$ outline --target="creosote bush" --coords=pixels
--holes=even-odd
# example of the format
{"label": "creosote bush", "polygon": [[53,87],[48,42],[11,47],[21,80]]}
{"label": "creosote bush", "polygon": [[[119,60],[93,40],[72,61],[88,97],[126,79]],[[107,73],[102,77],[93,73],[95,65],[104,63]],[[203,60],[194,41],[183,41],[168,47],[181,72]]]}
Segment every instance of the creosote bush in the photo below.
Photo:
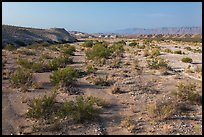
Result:
{"label": "creosote bush", "polygon": [[74,53],[76,50],[74,46],[69,46],[65,48],[62,48],[62,52],[66,55],[74,55]]}
{"label": "creosote bush", "polygon": [[86,66],[87,72],[86,70],[87,74],[95,73],[97,70],[98,69],[93,66],[95,65],[88,65]]}
{"label": "creosote bush", "polygon": [[16,51],[21,54],[30,56],[35,55],[37,54],[35,52],[28,49],[23,49]]}
{"label": "creosote bush", "polygon": [[65,68],[61,68],[53,72],[51,76],[50,77],[51,83],[56,86],[57,85],[61,85],[62,87],[66,87],[71,86],[76,80],[78,76],[79,78],[79,72],[72,67],[73,66],[69,66]]}
{"label": "creosote bush", "polygon": [[149,113],[150,117],[154,118],[154,120],[164,120],[168,119],[172,117],[175,112],[176,114],[177,109],[176,108],[176,102],[172,100],[168,100],[164,99],[162,100],[158,100],[156,103],[148,105],[147,108],[147,109]]}
{"label": "creosote bush", "polygon": [[8,44],[3,48],[6,50],[12,51],[17,49],[14,45],[10,44]]}
{"label": "creosote bush", "polygon": [[103,58],[108,58],[110,55],[110,50],[105,46],[103,46],[107,44],[99,43],[97,44],[95,44],[92,48],[92,49],[87,50],[86,54],[87,58],[87,59],[94,60],[99,60]]}
{"label": "creosote bush", "polygon": [[181,61],[187,63],[192,63],[194,61],[192,59],[188,57],[184,57],[184,59],[183,57]]}
{"label": "creosote bush", "polygon": [[155,57],[155,58],[148,60],[147,59],[148,67],[151,69],[158,69],[165,68],[169,68],[168,64],[168,60],[167,62],[164,58]]}
{"label": "creosote bush", "polygon": [[71,64],[73,61],[71,60],[73,59],[68,56],[60,56],[56,58],[52,58],[54,59],[48,61],[48,68],[51,70],[58,70],[56,69],[60,68],[66,67],[67,64]]}
{"label": "creosote bush", "polygon": [[106,86],[110,86],[111,83],[110,82],[107,78],[107,76],[103,77],[99,77],[101,76],[97,77],[96,77],[93,82],[94,82],[95,85]]}
{"label": "creosote bush", "polygon": [[98,104],[97,106],[98,101],[95,97],[91,96],[84,98],[86,97],[81,96],[77,97],[75,101],[65,101],[64,103],[58,104],[56,101],[56,92],[53,92],[51,96],[45,96],[41,98],[36,98],[32,100],[31,104],[27,104],[29,105],[29,108],[26,114],[28,116],[27,117],[36,119],[46,123],[52,124],[61,119],[70,118],[75,122],[78,123],[82,123],[85,121],[90,121],[97,117],[99,113],[100,108],[99,110]]}
{"label": "creosote bush", "polygon": [[20,88],[22,86],[28,86],[32,85],[33,77],[32,73],[29,71],[25,69],[19,68],[11,75],[10,80],[10,81],[13,87]]}
{"label": "creosote bush", "polygon": [[185,83],[187,84],[183,83],[178,83],[180,84],[177,84],[178,91],[175,93],[174,93],[180,100],[185,101],[189,101],[193,103],[200,103],[200,99],[199,101],[200,95],[197,93],[196,88],[196,84],[194,83]]}
{"label": "creosote bush", "polygon": [[89,47],[89,48],[93,47],[93,41],[87,41],[83,43],[82,46],[85,47]]}

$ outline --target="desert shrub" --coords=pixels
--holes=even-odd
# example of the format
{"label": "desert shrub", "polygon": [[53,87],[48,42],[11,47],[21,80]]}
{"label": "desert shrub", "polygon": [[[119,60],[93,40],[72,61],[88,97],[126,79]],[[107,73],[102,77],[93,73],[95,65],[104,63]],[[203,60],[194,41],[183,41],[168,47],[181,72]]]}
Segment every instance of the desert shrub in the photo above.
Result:
{"label": "desert shrub", "polygon": [[143,44],[148,45],[150,44],[152,40],[148,39],[145,39],[143,42]]}
{"label": "desert shrub", "polygon": [[137,48],[141,49],[145,49],[146,46],[144,45],[137,45]]}
{"label": "desert shrub", "polygon": [[49,49],[55,51],[60,51],[60,49],[62,46],[58,44],[54,45],[49,46]]}
{"label": "desert shrub", "polygon": [[164,52],[171,53],[173,53],[171,49],[165,49]]}
{"label": "desert shrub", "polygon": [[115,58],[113,58],[110,65],[111,68],[119,68],[120,67],[121,59],[117,57]]}
{"label": "desert shrub", "polygon": [[54,117],[55,113],[56,110],[54,109],[53,108],[55,102],[56,94],[57,93],[52,93],[52,95],[51,96],[47,96],[45,95],[41,98],[34,98],[30,104],[28,104],[29,106],[28,110],[26,114],[27,117],[32,118],[38,119],[49,120],[49,122],[51,118]]}
{"label": "desert shrub", "polygon": [[74,46],[70,46],[66,48],[61,48],[63,49],[63,53],[67,55],[74,55],[74,53],[76,50]]}
{"label": "desert shrub", "polygon": [[124,43],[120,42],[115,42],[117,43],[113,43],[113,45],[109,47],[109,51],[112,53],[116,53],[116,55],[120,55],[119,54],[124,52],[124,47],[123,49]]}
{"label": "desert shrub", "polygon": [[42,45],[38,44],[31,44],[33,45],[28,45],[27,48],[32,49],[42,49],[44,47]]}
{"label": "desert shrub", "polygon": [[2,71],[5,66],[5,64],[8,62],[6,60],[2,59]]}
{"label": "desert shrub", "polygon": [[93,46],[91,50],[90,48],[86,53],[87,59],[94,60],[98,60],[102,58],[108,58],[110,56],[110,52],[108,48],[107,48],[101,44],[97,44]]}
{"label": "desert shrub", "polygon": [[139,45],[139,43],[137,42],[131,42],[129,45],[129,46],[134,47],[140,46]]}
{"label": "desert shrub", "polygon": [[120,86],[114,85],[111,87],[111,93],[114,94],[122,93],[121,89],[118,87]]}
{"label": "desert shrub", "polygon": [[83,123],[85,121],[95,120],[93,119],[98,115],[99,111],[99,108],[96,108],[96,101],[95,97],[90,96],[90,97],[85,98],[82,96],[78,96],[80,97],[77,97],[75,102],[73,101],[65,102],[63,106],[60,109],[58,114],[60,117],[64,117],[68,115],[68,116],[72,117],[75,122],[79,123]]}
{"label": "desert shrub", "polygon": [[200,49],[193,49],[193,52],[196,53],[202,53],[202,50]]}
{"label": "desert shrub", "polygon": [[150,53],[146,48],[143,52],[143,56],[146,57],[150,55]]}
{"label": "desert shrub", "polygon": [[89,48],[93,47],[93,41],[87,41],[83,43],[82,46],[85,47],[91,47]]}
{"label": "desert shrub", "polygon": [[4,46],[4,49],[7,50],[12,51],[17,49],[14,45],[10,44],[8,44]]}
{"label": "desert shrub", "polygon": [[192,48],[188,46],[189,47],[185,47],[183,48],[189,51],[193,50],[192,49]]}
{"label": "desert shrub", "polygon": [[95,78],[93,82],[94,82],[95,85],[106,86],[110,86],[110,82],[107,78],[107,76],[103,77],[99,77]]}
{"label": "desert shrub", "polygon": [[195,72],[198,73],[200,73],[202,76],[202,65],[201,67],[197,66],[196,67]]}
{"label": "desert shrub", "polygon": [[20,87],[25,85],[26,86],[30,86],[32,84],[32,80],[33,76],[31,72],[25,69],[18,68],[11,76],[10,79],[10,83],[11,81],[12,86],[19,88],[20,88]]}
{"label": "desert shrub", "polygon": [[160,50],[157,48],[153,48],[151,51],[151,56],[155,57],[160,55]]}
{"label": "desert shrub", "polygon": [[71,60],[73,59],[68,56],[60,56],[58,57],[48,61],[48,68],[51,70],[58,70],[56,69],[66,67],[67,64],[71,64],[73,61]]}
{"label": "desert shrub", "polygon": [[20,49],[22,50],[18,50],[18,53],[25,55],[32,56],[32,55],[36,55],[36,53],[28,49]]}
{"label": "desert shrub", "polygon": [[168,65],[168,61],[167,61],[163,58],[159,58],[157,57],[150,60],[147,60],[148,66],[150,69],[160,69],[165,67],[166,68],[170,67]]}
{"label": "desert shrub", "polygon": [[25,59],[19,59],[17,63],[20,65],[21,65],[21,67],[28,69],[29,69],[33,72],[35,72],[40,73],[45,72],[49,70],[49,67],[42,61],[36,62],[32,62]]}
{"label": "desert shrub", "polygon": [[192,63],[193,60],[192,59],[188,57],[184,57],[184,59],[183,57],[181,61],[187,63]]}
{"label": "desert shrub", "polygon": [[174,54],[182,54],[182,51],[181,50],[178,50],[174,51]]}
{"label": "desert shrub", "polygon": [[150,117],[152,117],[156,120],[164,120],[168,119],[172,117],[175,112],[176,114],[177,109],[176,108],[176,104],[178,103],[174,102],[176,101],[170,100],[162,99],[164,100],[160,100],[155,103],[148,106],[147,105],[147,109],[149,113]]}
{"label": "desert shrub", "polygon": [[59,69],[53,72],[51,76],[50,77],[51,83],[54,85],[62,85],[63,87],[67,87],[73,84],[76,80],[79,75],[79,72],[72,67],[71,66],[67,66],[69,67]]}
{"label": "desert shrub", "polygon": [[178,83],[177,86],[178,90],[175,94],[180,100],[185,101],[189,101],[193,103],[200,103],[200,99],[199,101],[200,95],[197,93],[196,88],[196,84],[194,83],[188,83],[186,84],[182,83]]}
{"label": "desert shrub", "polygon": [[24,68],[29,69],[31,69],[33,64],[33,62],[31,62],[26,59],[20,59],[17,61],[17,65],[18,64]]}
{"label": "desert shrub", "polygon": [[96,69],[93,65],[88,65],[86,66],[87,72],[86,70],[87,74],[94,73],[97,71],[97,67]]}
{"label": "desert shrub", "polygon": [[120,126],[126,128],[127,128],[128,131],[132,133],[134,133],[137,129],[136,125],[137,125],[136,121],[130,118],[130,116],[127,117],[123,120],[121,121]]}
{"label": "desert shrub", "polygon": [[43,54],[39,57],[42,59],[53,59],[53,57],[47,54]]}

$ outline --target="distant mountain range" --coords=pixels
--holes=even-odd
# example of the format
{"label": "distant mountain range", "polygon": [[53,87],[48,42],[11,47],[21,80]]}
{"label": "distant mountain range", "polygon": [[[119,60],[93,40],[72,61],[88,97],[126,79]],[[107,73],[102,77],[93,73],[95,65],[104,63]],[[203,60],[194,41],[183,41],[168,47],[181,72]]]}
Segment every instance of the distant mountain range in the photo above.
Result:
{"label": "distant mountain range", "polygon": [[118,34],[202,34],[202,27],[162,27],[160,28],[147,29],[143,28],[132,28],[117,30],[113,33]]}

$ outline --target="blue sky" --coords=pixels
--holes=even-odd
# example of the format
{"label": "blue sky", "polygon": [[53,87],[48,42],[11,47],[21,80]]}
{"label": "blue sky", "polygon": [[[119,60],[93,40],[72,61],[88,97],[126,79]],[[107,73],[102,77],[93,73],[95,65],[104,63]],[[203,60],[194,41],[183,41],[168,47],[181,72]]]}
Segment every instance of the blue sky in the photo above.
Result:
{"label": "blue sky", "polygon": [[103,32],[109,32],[122,29],[131,28],[146,28],[169,27],[198,26],[201,26],[202,22],[202,2],[137,2],[2,2],[2,23],[6,24],[29,27],[46,28],[57,27],[64,28],[67,30],[73,30],[92,33]]}

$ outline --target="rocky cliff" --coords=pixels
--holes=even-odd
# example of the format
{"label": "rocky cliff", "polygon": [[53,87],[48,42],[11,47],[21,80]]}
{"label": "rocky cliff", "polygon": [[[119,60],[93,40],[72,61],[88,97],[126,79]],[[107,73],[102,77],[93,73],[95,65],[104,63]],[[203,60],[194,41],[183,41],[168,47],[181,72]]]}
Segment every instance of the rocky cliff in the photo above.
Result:
{"label": "rocky cliff", "polygon": [[74,42],[77,40],[72,36],[71,36],[69,32],[68,32],[63,28],[57,28],[45,29],[29,28],[25,27],[21,27],[6,25],[2,25],[2,44],[4,45],[9,43],[18,46],[25,45],[42,42],[57,43]]}

